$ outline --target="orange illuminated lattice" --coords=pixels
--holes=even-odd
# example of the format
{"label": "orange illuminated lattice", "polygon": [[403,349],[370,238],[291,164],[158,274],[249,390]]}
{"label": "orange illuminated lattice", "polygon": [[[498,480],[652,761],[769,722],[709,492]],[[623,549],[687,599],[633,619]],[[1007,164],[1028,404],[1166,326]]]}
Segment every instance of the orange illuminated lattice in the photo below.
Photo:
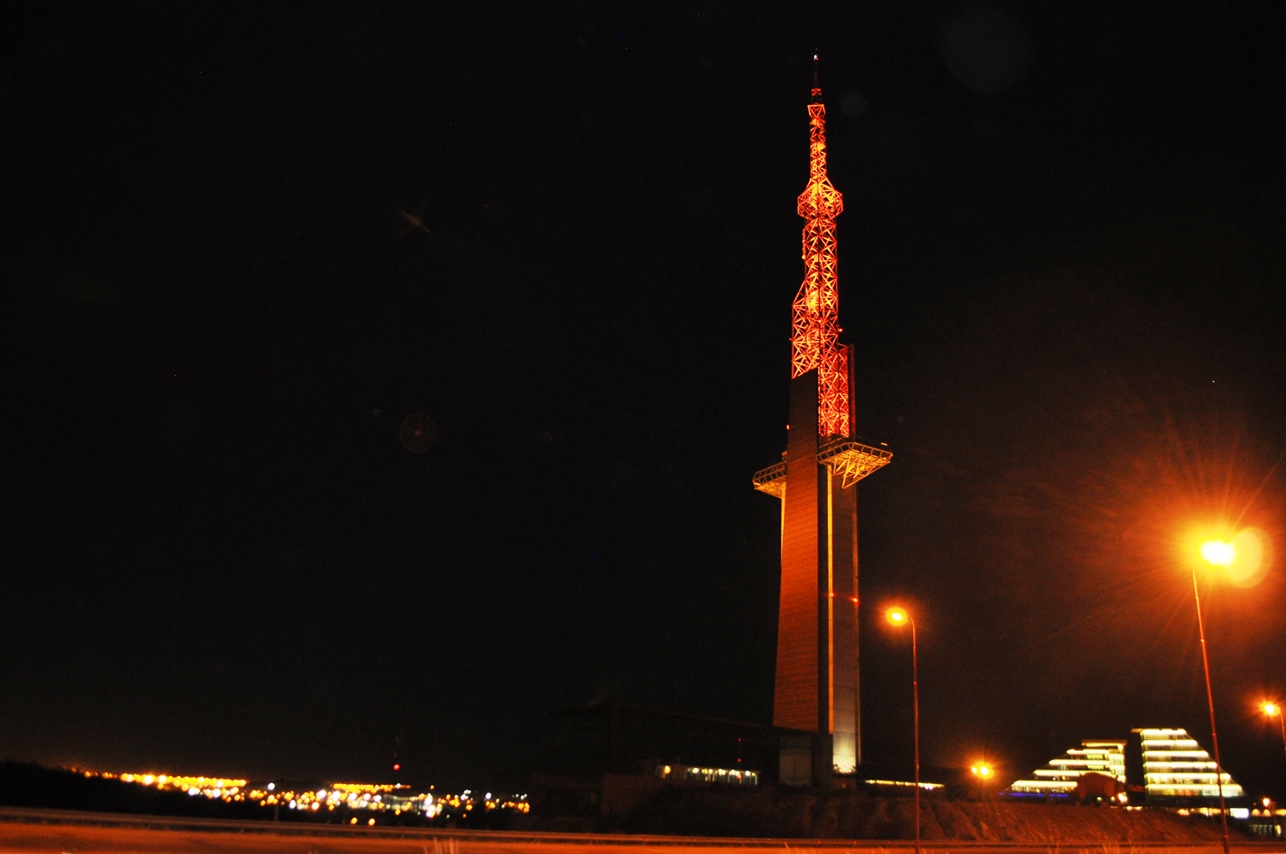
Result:
{"label": "orange illuminated lattice", "polygon": [[818,372],[819,432],[821,436],[849,436],[848,377],[846,351],[839,347],[836,217],[843,211],[842,195],[830,182],[827,172],[825,133],[825,107],[821,100],[821,90],[815,79],[808,111],[810,119],[810,175],[808,185],[798,199],[798,213],[807,220],[803,232],[803,257],[806,268],[805,277],[793,304],[792,331],[792,379],[816,368]]}

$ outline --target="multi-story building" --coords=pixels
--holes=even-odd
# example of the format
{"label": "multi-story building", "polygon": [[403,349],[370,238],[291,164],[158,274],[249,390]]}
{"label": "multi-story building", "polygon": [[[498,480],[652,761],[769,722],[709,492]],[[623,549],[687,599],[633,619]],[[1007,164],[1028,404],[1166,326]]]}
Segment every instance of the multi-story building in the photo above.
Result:
{"label": "multi-story building", "polygon": [[1050,760],[1047,765],[1034,771],[1031,779],[1016,780],[1009,788],[1010,794],[1019,796],[1046,795],[1066,796],[1075,790],[1081,776],[1087,773],[1097,773],[1115,778],[1122,784],[1126,784],[1125,740],[1088,740],[1082,742],[1080,748],[1071,748],[1063,755]]}

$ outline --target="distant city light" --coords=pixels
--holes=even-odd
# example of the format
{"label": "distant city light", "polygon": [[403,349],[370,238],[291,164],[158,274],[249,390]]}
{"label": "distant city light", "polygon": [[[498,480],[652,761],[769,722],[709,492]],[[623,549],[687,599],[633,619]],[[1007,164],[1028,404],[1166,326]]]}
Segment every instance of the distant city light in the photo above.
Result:
{"label": "distant city light", "polygon": [[333,811],[340,807],[377,812],[392,811],[394,815],[410,812],[422,813],[426,819],[433,819],[448,810],[473,811],[476,805],[485,811],[506,810],[521,813],[531,812],[526,794],[507,796],[488,792],[479,803],[469,789],[458,795],[441,793],[435,796],[429,793],[434,787],[418,791],[407,785],[334,782],[323,788],[296,792],[288,785],[280,787],[275,783],[267,783],[261,788],[251,786],[247,780],[201,776],[96,772],[76,769],[87,777],[99,777],[166,790],[180,791],[192,796],[202,795],[213,800],[256,803],[264,807],[286,806],[290,809],[312,812]]}

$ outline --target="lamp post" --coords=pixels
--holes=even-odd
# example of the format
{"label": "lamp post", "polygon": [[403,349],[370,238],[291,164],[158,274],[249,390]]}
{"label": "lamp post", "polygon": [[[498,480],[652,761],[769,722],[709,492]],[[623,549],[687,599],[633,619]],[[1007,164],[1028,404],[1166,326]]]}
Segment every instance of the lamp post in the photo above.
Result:
{"label": "lamp post", "polygon": [[978,794],[984,798],[989,797],[988,787],[992,780],[995,770],[989,762],[981,761],[970,766],[970,771],[975,783]]}
{"label": "lamp post", "polygon": [[1261,710],[1268,718],[1277,717],[1281,726],[1284,754],[1286,754],[1286,716],[1281,705],[1275,702],[1270,701],[1266,701],[1261,704]]}
{"label": "lamp post", "polygon": [[[1191,569],[1207,697],[1219,800],[1224,854],[1230,854],[1230,845],[1227,821],[1227,814],[1222,779],[1223,775],[1218,743],[1207,650],[1196,571],[1196,562],[1194,558],[1191,565]],[[1200,557],[1213,567],[1218,566],[1229,567],[1235,559],[1236,553],[1232,544],[1217,540],[1212,540],[1201,544],[1199,551]]]}
{"label": "lamp post", "polygon": [[918,691],[918,663],[917,638],[915,621],[905,609],[899,607],[889,608],[886,615],[889,622],[895,626],[910,625],[912,640],[913,686],[914,771],[915,846],[916,854],[921,854],[920,779],[920,753]]}

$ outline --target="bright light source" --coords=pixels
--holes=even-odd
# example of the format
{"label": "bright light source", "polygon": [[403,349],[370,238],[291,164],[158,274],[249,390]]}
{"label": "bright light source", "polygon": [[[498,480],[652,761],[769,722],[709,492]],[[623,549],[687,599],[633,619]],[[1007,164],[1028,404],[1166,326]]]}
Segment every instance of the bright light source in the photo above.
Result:
{"label": "bright light source", "polygon": [[991,766],[986,763],[980,763],[971,767],[971,773],[980,778],[985,779],[990,778],[994,772]]}
{"label": "bright light source", "polygon": [[1233,544],[1217,540],[1210,540],[1201,544],[1199,551],[1202,558],[1212,565],[1226,567],[1230,567],[1236,558],[1236,550]]}
{"label": "bright light source", "polygon": [[1273,717],[1281,714],[1282,710],[1281,706],[1274,702],[1270,701],[1266,701],[1261,704],[1261,709],[1266,716]]}
{"label": "bright light source", "polygon": [[901,625],[909,621],[909,615],[903,608],[897,607],[889,608],[886,614],[887,620],[892,624],[897,625]]}

